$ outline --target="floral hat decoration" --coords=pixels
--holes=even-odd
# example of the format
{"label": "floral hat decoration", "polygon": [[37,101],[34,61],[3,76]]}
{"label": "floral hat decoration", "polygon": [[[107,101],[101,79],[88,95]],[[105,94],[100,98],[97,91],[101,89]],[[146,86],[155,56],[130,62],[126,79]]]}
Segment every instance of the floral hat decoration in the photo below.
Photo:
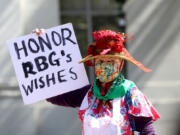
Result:
{"label": "floral hat decoration", "polygon": [[151,70],[145,67],[144,67],[142,63],[136,60],[131,56],[127,50],[124,45],[124,41],[125,42],[133,38],[134,36],[129,37],[131,38],[127,38],[127,37],[132,34],[126,34],[113,31],[109,30],[99,30],[101,31],[96,31],[92,33],[93,37],[95,41],[88,47],[88,53],[86,57],[82,59],[79,63],[83,63],[84,62],[89,66],[94,66],[94,64],[92,61],[93,59],[100,58],[108,58],[106,57],[113,58],[117,58],[128,61],[129,62],[137,66],[141,69],[146,72],[151,72]]}

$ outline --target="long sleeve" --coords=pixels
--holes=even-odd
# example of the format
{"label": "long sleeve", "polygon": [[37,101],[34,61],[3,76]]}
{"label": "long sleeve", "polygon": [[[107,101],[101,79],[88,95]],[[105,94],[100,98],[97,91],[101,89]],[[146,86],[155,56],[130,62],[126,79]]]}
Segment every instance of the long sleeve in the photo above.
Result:
{"label": "long sleeve", "polygon": [[134,122],[135,122],[135,126],[137,131],[140,132],[141,135],[155,135],[155,131],[153,125],[153,121],[151,117],[139,117],[133,116]]}
{"label": "long sleeve", "polygon": [[88,86],[85,86],[79,89],[66,93],[64,93],[64,94],[53,97],[47,99],[47,101],[52,103],[53,104],[62,106],[71,107],[80,107],[82,101],[85,95],[89,89],[90,89],[91,85],[86,85]]}
{"label": "long sleeve", "polygon": [[126,100],[128,110],[128,114],[130,114],[133,118],[135,125],[136,130],[142,134],[140,135],[155,135],[154,127],[153,126],[153,122],[159,119],[160,117],[156,110],[151,103],[144,94],[135,87],[128,93],[127,94]]}

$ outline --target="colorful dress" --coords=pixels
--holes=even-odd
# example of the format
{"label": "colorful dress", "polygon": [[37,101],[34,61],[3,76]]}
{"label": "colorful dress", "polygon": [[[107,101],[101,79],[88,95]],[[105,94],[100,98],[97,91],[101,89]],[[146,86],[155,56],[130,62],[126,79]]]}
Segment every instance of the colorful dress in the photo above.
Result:
{"label": "colorful dress", "polygon": [[[139,91],[137,87],[134,85],[133,87],[129,87],[128,91],[125,96],[118,98],[119,104],[119,120],[118,126],[119,126],[120,133],[116,134],[117,135],[131,135],[132,133],[132,123],[130,123],[129,116],[130,115],[140,117],[150,117],[155,121],[160,118],[157,112],[150,102],[148,100],[141,91]],[[114,119],[113,118],[113,114],[114,109],[113,108],[114,104],[114,100],[118,100],[117,99],[104,101],[104,100],[97,99],[94,95],[92,91],[92,86],[91,88],[87,94],[86,95],[81,105],[79,112],[79,116],[81,120],[82,124],[82,130],[85,135],[86,135],[84,127],[84,120],[86,116],[91,116],[91,119],[108,118],[104,121],[106,121],[110,118]],[[101,127],[98,128],[102,128],[106,129],[107,128]],[[104,124],[99,124],[102,125]],[[129,95],[129,99],[128,97]]]}

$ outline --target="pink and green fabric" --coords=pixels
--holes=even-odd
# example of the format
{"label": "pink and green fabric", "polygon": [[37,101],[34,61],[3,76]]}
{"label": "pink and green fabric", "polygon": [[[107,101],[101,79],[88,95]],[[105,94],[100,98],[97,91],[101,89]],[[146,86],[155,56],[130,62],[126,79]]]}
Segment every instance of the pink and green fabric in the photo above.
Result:
{"label": "pink and green fabric", "polygon": [[[131,124],[129,120],[129,114],[140,117],[150,117],[155,121],[160,118],[157,112],[150,102],[149,101],[144,95],[141,91],[140,92],[135,85],[136,84],[132,85],[132,82],[128,80],[125,80],[131,84],[128,88],[128,92],[125,94],[129,94],[130,98],[131,99],[127,99],[126,96],[122,96],[118,98],[120,98],[121,105],[120,110],[121,117],[121,121],[119,124],[121,130],[121,134],[124,135],[131,135],[132,133],[132,129]],[[89,112],[89,115],[94,116],[92,117],[98,118],[107,116],[112,117],[112,106],[113,100],[105,100],[99,99],[96,97],[94,101],[94,96],[92,88],[91,88],[87,94],[87,102],[84,102],[88,105],[84,105],[88,107],[87,108],[81,109],[79,111],[79,116],[83,124],[84,115],[86,111],[90,105],[92,106]],[[127,110],[126,103],[128,107],[128,109]]]}

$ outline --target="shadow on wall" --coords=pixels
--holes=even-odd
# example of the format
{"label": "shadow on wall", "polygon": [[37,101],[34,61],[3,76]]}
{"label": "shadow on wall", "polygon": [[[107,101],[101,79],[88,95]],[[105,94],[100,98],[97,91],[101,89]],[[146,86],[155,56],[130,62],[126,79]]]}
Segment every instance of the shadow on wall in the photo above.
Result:
{"label": "shadow on wall", "polygon": [[180,125],[179,126],[180,121],[179,119],[178,125],[179,127],[177,127],[177,135],[180,135]]}
{"label": "shadow on wall", "polygon": [[[175,41],[178,37],[178,33],[180,32],[180,28],[179,21],[178,17],[180,17],[180,8],[179,10],[180,1],[176,0],[171,1],[165,0],[160,4],[159,4],[157,8],[154,10],[152,12],[143,23],[140,29],[135,33],[135,39],[131,40],[129,43],[129,50],[134,58],[140,61],[146,66],[152,69],[154,71],[151,73],[146,74],[144,73],[143,75],[141,70],[137,69],[134,70],[135,67],[130,64],[128,66],[128,74],[130,79],[132,80],[136,80],[136,81],[141,87],[140,81],[144,82],[144,80],[147,80],[153,76],[155,72],[158,68],[157,68],[161,63],[162,60],[164,60],[165,56],[168,55],[168,51],[173,47]],[[131,27],[131,25],[136,25],[135,20],[134,22],[132,17],[129,20],[129,27]],[[147,4],[141,12],[142,13],[146,10],[147,6]],[[141,15],[134,15],[134,18],[139,18],[137,17]],[[131,29],[127,30],[131,32]],[[132,14],[137,14],[135,13],[129,13]],[[130,10],[129,12],[134,12]]]}

